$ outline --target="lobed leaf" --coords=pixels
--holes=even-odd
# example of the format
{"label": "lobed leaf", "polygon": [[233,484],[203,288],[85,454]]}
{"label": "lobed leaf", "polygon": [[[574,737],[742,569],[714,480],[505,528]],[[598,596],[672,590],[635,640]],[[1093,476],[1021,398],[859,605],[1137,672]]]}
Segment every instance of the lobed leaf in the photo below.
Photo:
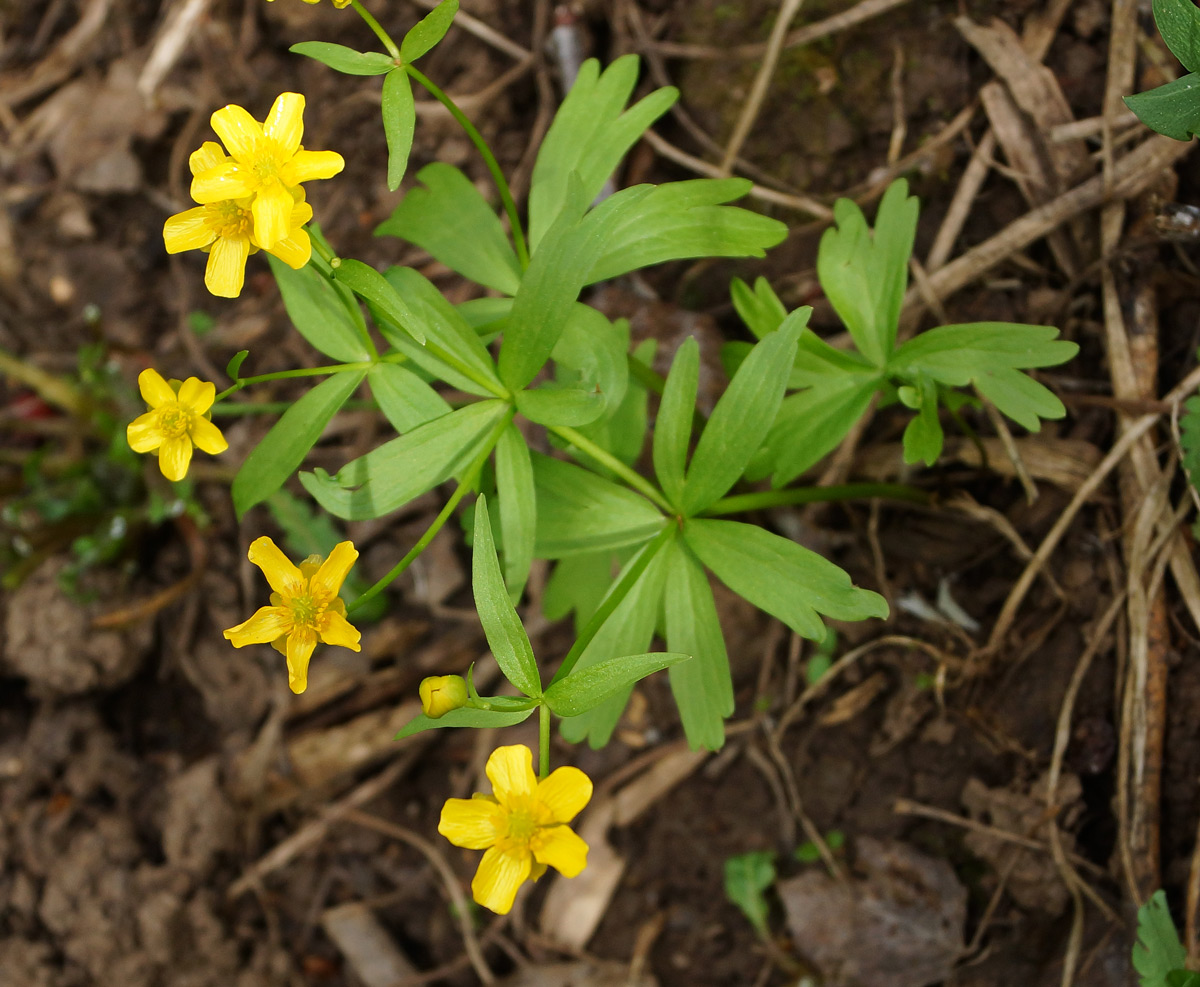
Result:
{"label": "lobed leaf", "polygon": [[726,897],[739,908],[760,935],[765,938],[769,935],[768,920],[769,908],[764,893],[775,881],[776,873],[773,853],[769,851],[753,851],[727,858],[724,867],[724,886]]}
{"label": "lobed leaf", "polygon": [[1186,953],[1171,917],[1164,891],[1159,889],[1139,908],[1137,938],[1132,951],[1132,963],[1139,976],[1141,987],[1167,987],[1169,973],[1186,965]]}

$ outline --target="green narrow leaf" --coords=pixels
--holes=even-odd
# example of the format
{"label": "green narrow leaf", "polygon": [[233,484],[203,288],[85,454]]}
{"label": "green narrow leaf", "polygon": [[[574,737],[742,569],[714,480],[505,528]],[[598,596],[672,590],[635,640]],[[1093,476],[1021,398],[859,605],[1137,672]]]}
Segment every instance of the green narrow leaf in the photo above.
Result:
{"label": "green narrow leaf", "polygon": [[1200,489],[1200,395],[1195,395],[1184,402],[1184,413],[1179,417],[1180,433],[1180,440],[1182,448],[1182,464],[1195,488]]}
{"label": "green narrow leaf", "polygon": [[375,234],[400,237],[422,248],[438,260],[469,279],[508,295],[515,295],[520,285],[521,271],[517,257],[498,217],[473,183],[459,169],[447,164],[436,162],[421,168],[416,177],[424,185],[410,189],[388,219],[376,228]]}
{"label": "green narrow leaf", "polygon": [[381,107],[383,126],[388,149],[387,183],[390,191],[398,189],[406,171],[415,129],[415,104],[409,76],[403,68],[393,68],[385,77],[383,85]]}
{"label": "green narrow leaf", "polygon": [[790,540],[755,525],[723,520],[691,519],[684,525],[684,540],[699,558],[729,588],[763,610],[777,617],[802,636],[818,641],[825,636],[825,627],[818,614],[849,621],[888,616],[886,600],[876,593],[855,587],[847,573],[831,562]]}
{"label": "green narrow leaf", "polygon": [[472,586],[477,611],[493,655],[507,679],[525,695],[536,698],[541,696],[540,676],[530,643],[506,590],[495,548],[485,498],[480,496],[476,505],[472,573]]}
{"label": "green narrow leaf", "polygon": [[342,259],[334,274],[337,282],[344,285],[374,306],[386,316],[394,326],[401,329],[419,343],[425,343],[424,328],[402,297],[383,275],[373,268],[356,259]]}
{"label": "green narrow leaf", "polygon": [[559,620],[574,612],[574,624],[577,635],[599,606],[613,580],[612,569],[613,553],[605,552],[575,555],[557,561],[546,583],[542,599],[543,615],[549,620]]}
{"label": "green narrow leaf", "polygon": [[940,383],[952,386],[964,386],[980,374],[998,368],[1027,369],[1060,365],[1078,355],[1078,344],[1057,338],[1060,333],[1056,327],[993,322],[983,322],[939,327],[925,331],[902,345],[888,361],[889,373],[925,373]]}
{"label": "green narrow leaf", "polygon": [[397,432],[403,434],[422,424],[450,413],[451,407],[432,387],[407,368],[394,363],[380,363],[371,367],[368,373],[368,380],[372,394],[386,418]]}
{"label": "green narrow leaf", "polygon": [[402,740],[415,734],[429,730],[458,727],[486,729],[507,727],[521,723],[533,713],[536,707],[525,710],[516,711],[462,707],[451,710],[436,719],[431,719],[422,713],[412,720],[395,735],[394,740]]}
{"label": "green narrow leaf", "polygon": [[336,286],[320,274],[311,264],[296,271],[269,253],[267,259],[277,283],[289,317],[296,328],[315,349],[340,362],[352,362],[371,359],[365,342],[366,326],[356,302],[348,306]]}
{"label": "green narrow leaf", "polygon": [[753,290],[741,278],[734,278],[731,284],[731,296],[734,307],[740,317],[756,338],[761,339],[778,329],[787,315],[786,309],[766,279],[760,276],[755,282]]}
{"label": "green narrow leaf", "polygon": [[362,76],[369,76],[385,74],[394,68],[395,64],[389,55],[378,52],[361,52],[345,46],[331,43],[314,41],[299,43],[291,46],[289,51],[311,58],[343,74]]}
{"label": "green narrow leaf", "polygon": [[867,409],[873,396],[883,383],[879,376],[858,376],[834,377],[825,382],[784,398],[777,417],[765,441],[773,471],[772,487],[782,487],[809,469],[839,445]]}
{"label": "green narrow leaf", "polygon": [[758,343],[740,367],[725,392],[718,401],[700,438],[688,469],[682,500],[682,510],[689,516],[700,512],[726,493],[739,478],[767,435],[779,409],[796,352],[798,330],[794,327],[782,328]]}
{"label": "green narrow leaf", "polygon": [[504,575],[510,598],[515,602],[520,598],[529,575],[534,551],[537,522],[537,503],[530,454],[524,438],[515,424],[510,424],[502,433],[495,449],[495,464],[497,495],[504,552]]}
{"label": "green narrow leaf", "polygon": [[591,710],[618,693],[626,692],[640,680],[658,671],[689,660],[689,654],[649,653],[613,658],[581,669],[577,667],[565,678],[555,683],[547,690],[545,698],[552,711],[560,716],[576,716]]}
{"label": "green narrow leaf", "polygon": [[768,922],[769,908],[764,893],[775,881],[776,873],[773,853],[768,851],[754,851],[731,857],[726,860],[724,868],[724,885],[726,897],[741,910],[761,937],[767,937],[769,933]]}
{"label": "green narrow leaf", "polygon": [[1200,73],[1190,73],[1178,79],[1148,91],[1124,97],[1125,104],[1146,126],[1159,133],[1180,141],[1189,141],[1200,129]]}
{"label": "green narrow leaf", "polygon": [[[581,433],[630,467],[640,459],[648,427],[648,389],[631,375],[627,375],[627,385],[621,402],[615,409],[611,407],[600,420],[579,429]],[[656,340],[647,339],[636,347],[625,362],[628,374],[629,360],[645,367],[651,366],[656,346]],[[588,460],[591,468],[610,478],[611,474],[604,465]]]}
{"label": "green narrow leaf", "polygon": [[670,671],[671,687],[689,745],[694,749],[718,750],[724,743],[724,721],[734,710],[734,695],[727,652],[708,577],[699,563],[685,545],[675,542],[668,557],[663,603],[667,649],[693,655],[693,661],[673,667]]}
{"label": "green narrow leaf", "polygon": [[589,305],[577,302],[571,309],[562,332],[551,354],[555,364],[555,382],[563,386],[596,393],[601,400],[605,415],[614,412],[623,399],[629,382],[629,322],[623,319],[611,321]]}
{"label": "green narrow leaf", "polygon": [[1159,889],[1138,909],[1138,923],[1137,938],[1132,951],[1132,963],[1140,978],[1141,987],[1167,987],[1167,977],[1169,973],[1185,966],[1186,954],[1171,917],[1164,891]]}
{"label": "green narrow leaf", "polygon": [[699,347],[694,337],[688,336],[676,351],[665,384],[654,429],[652,453],[654,469],[662,491],[672,506],[681,509],[684,487],[687,456],[690,443],[698,384],[699,362]]}
{"label": "green narrow leaf", "polygon": [[459,0],[443,0],[432,11],[423,18],[404,36],[401,46],[401,58],[406,62],[412,62],[425,54],[440,42],[448,31],[459,8]]}
{"label": "green narrow leaf", "polygon": [[515,403],[518,411],[531,421],[548,426],[582,426],[593,422],[604,413],[606,406],[604,396],[596,392],[570,387],[556,387],[544,386],[536,389],[518,391],[515,395]]}
{"label": "green narrow leaf", "polygon": [[918,412],[905,429],[902,440],[904,463],[924,462],[926,466],[931,466],[938,458],[943,447],[944,437],[938,414],[938,388],[928,376],[921,375],[914,386],[901,386],[897,391],[901,401]]}
{"label": "green narrow leaf", "polygon": [[333,416],[366,376],[365,371],[336,373],[311,389],[289,408],[245,460],[234,479],[231,494],[238,517],[279,489],[299,466],[308,452],[317,441]]}
{"label": "green narrow leaf", "polygon": [[1156,25],[1169,49],[1189,72],[1200,71],[1200,11],[1191,0],[1153,0],[1153,12]]}
{"label": "green narrow leaf", "polygon": [[226,374],[229,379],[236,382],[240,379],[238,375],[241,367],[249,354],[249,350],[239,350],[229,361],[226,368]]}
{"label": "green narrow leaf", "polygon": [[999,368],[976,377],[975,387],[1004,414],[1033,433],[1040,430],[1040,419],[1058,419],[1065,416],[1066,409],[1056,395],[1043,385],[1024,374],[1012,369]]}

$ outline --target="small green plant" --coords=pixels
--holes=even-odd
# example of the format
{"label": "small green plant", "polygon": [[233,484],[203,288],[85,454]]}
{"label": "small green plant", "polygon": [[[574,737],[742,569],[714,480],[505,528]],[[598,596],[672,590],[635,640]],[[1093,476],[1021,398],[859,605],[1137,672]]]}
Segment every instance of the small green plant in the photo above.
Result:
{"label": "small green plant", "polygon": [[741,910],[761,938],[767,938],[769,934],[768,922],[769,904],[764,894],[776,880],[775,854],[770,851],[753,851],[727,858],[724,867],[724,883],[726,898]]}
{"label": "small green plant", "polygon": [[1140,987],[1200,987],[1200,974],[1186,969],[1186,952],[1180,940],[1168,908],[1164,891],[1159,889],[1139,908],[1137,939],[1132,952],[1132,964],[1139,975]]}
{"label": "small green plant", "polygon": [[1156,24],[1168,48],[1187,70],[1187,75],[1151,90],[1126,97],[1125,102],[1144,124],[1157,132],[1181,141],[1189,141],[1200,129],[1200,11],[1191,0],[1153,0],[1153,11]]}

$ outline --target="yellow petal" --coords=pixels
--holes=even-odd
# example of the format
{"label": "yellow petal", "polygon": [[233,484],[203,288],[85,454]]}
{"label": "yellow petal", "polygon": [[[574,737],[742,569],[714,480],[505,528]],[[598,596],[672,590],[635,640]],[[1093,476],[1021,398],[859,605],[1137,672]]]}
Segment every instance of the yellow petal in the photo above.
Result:
{"label": "yellow petal", "polygon": [[359,554],[350,541],[344,541],[337,544],[313,576],[310,583],[310,591],[316,596],[331,598],[337,596],[341,586]]}
{"label": "yellow petal", "polygon": [[237,648],[253,644],[271,643],[290,632],[294,623],[290,609],[276,606],[267,606],[259,609],[247,620],[240,624],[225,630],[222,635]]}
{"label": "yellow petal", "polygon": [[292,232],[289,222],[295,201],[280,182],[275,182],[271,185],[261,188],[252,203],[251,210],[253,217],[254,230],[253,235],[255,240],[263,249],[270,250],[281,240],[286,239]]}
{"label": "yellow petal", "polygon": [[496,842],[504,826],[503,810],[491,799],[462,799],[452,798],[447,800],[443,807],[437,831],[456,846],[474,850],[486,849]]}
{"label": "yellow petal", "polygon": [[193,199],[202,204],[209,204],[232,199],[240,199],[254,194],[259,187],[259,180],[251,168],[243,166],[231,159],[227,159],[221,163],[195,176],[190,187],[190,193]]}
{"label": "yellow petal", "polygon": [[202,381],[198,378],[193,376],[186,379],[182,384],[178,393],[178,401],[195,415],[204,415],[212,405],[215,398],[216,390],[214,383]]}
{"label": "yellow petal", "polygon": [[127,426],[127,440],[130,447],[135,453],[146,453],[157,449],[163,441],[163,437],[158,425],[158,417],[155,412],[151,411],[138,417]]}
{"label": "yellow petal", "polygon": [[201,146],[189,156],[189,168],[193,176],[197,175],[224,162],[226,158],[224,151],[218,143],[211,141],[206,141]]}
{"label": "yellow petal", "polygon": [[139,389],[142,397],[151,408],[156,408],[176,400],[175,393],[160,374],[152,368],[147,368],[140,373],[138,379]]}
{"label": "yellow petal", "polygon": [[486,765],[486,773],[493,786],[494,794],[501,804],[507,806],[513,798],[532,795],[537,787],[537,780],[532,767],[532,753],[526,745],[512,745],[497,748],[490,756]]}
{"label": "yellow petal", "polygon": [[593,790],[592,782],[585,773],[575,767],[565,766],[555,770],[546,778],[538,783],[535,800],[549,809],[553,821],[559,823],[569,823],[589,801]]}
{"label": "yellow petal", "polygon": [[171,216],[165,221],[163,231],[164,243],[168,253],[173,254],[192,249],[199,249],[212,243],[217,236],[207,224],[207,209],[202,205]]}
{"label": "yellow petal", "polygon": [[534,856],[537,861],[554,867],[567,878],[576,877],[587,865],[588,844],[566,825],[539,828],[531,839],[531,848]]}
{"label": "yellow petal", "polygon": [[343,157],[335,151],[318,151],[300,150],[289,160],[282,165],[279,171],[279,178],[286,185],[297,185],[306,181],[330,178],[342,171],[345,165]]}
{"label": "yellow petal", "polygon": [[329,645],[334,646],[344,647],[357,652],[361,650],[360,641],[361,633],[340,614],[330,610],[321,615],[319,630],[320,640]]}
{"label": "yellow petal", "polygon": [[189,433],[195,446],[207,454],[214,455],[226,451],[228,444],[219,428],[206,418],[196,416],[193,420]]}
{"label": "yellow petal", "polygon": [[294,693],[299,694],[304,692],[307,686],[307,673],[310,660],[317,643],[317,636],[312,628],[295,626],[287,638],[287,664],[289,676],[289,686]]}
{"label": "yellow petal", "polygon": [[249,240],[245,237],[220,237],[214,243],[207,262],[205,276],[205,285],[212,294],[219,297],[234,298],[239,296],[244,284],[245,266],[249,253]]}
{"label": "yellow petal", "polygon": [[532,861],[529,851],[515,849],[501,850],[497,847],[492,847],[485,852],[471,886],[473,897],[476,902],[498,914],[506,914],[510,911],[517,892],[530,873]]}
{"label": "yellow petal", "polygon": [[290,219],[290,223],[293,228],[297,230],[313,219],[313,211],[311,206],[303,199],[303,187],[297,186],[291,189],[294,195],[298,193],[301,197],[295,203]]}
{"label": "yellow petal", "polygon": [[191,440],[186,434],[175,438],[165,439],[158,449],[160,470],[167,479],[176,482],[181,481],[186,475],[192,457],[193,447]]}
{"label": "yellow petal", "polygon": [[[311,242],[308,232],[302,229],[293,229],[292,233],[286,238],[275,243],[269,252],[296,270],[305,266],[311,258]],[[295,215],[293,210],[293,221]]]}
{"label": "yellow petal", "polygon": [[303,95],[291,92],[284,92],[276,98],[263,127],[263,131],[266,137],[274,141],[287,156],[294,154],[300,147],[303,131],[303,115],[305,100]]}
{"label": "yellow petal", "polygon": [[263,130],[256,120],[241,106],[231,104],[214,112],[210,119],[211,126],[221,139],[229,153],[235,158],[247,160],[253,156],[263,137]]}
{"label": "yellow petal", "polygon": [[275,544],[270,537],[262,536],[252,542],[248,550],[248,560],[260,568],[272,589],[279,594],[285,601],[300,594],[305,586],[299,570],[283,553]]}

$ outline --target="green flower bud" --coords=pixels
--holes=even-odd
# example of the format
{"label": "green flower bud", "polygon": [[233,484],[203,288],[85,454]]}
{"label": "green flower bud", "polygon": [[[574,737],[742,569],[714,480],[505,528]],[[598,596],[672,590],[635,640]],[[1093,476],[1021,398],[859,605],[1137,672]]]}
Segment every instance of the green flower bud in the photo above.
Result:
{"label": "green flower bud", "polygon": [[423,680],[418,688],[424,714],[432,719],[437,719],[450,711],[467,705],[469,697],[465,680],[459,675],[430,676]]}

